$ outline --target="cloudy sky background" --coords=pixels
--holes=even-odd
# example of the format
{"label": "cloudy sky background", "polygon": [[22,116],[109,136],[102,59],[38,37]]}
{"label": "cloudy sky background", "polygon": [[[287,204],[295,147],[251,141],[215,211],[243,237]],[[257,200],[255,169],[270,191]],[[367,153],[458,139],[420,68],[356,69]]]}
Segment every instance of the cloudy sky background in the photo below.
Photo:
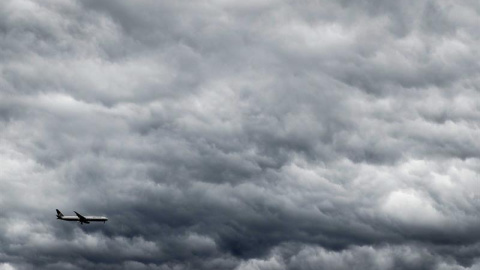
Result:
{"label": "cloudy sky background", "polygon": [[[280,270],[285,269],[410,269],[467,270],[480,269],[480,46],[480,3],[476,0],[351,1],[347,0],[276,1],[272,0],[238,1],[116,1],[10,0],[0,4],[0,269],[178,269]],[[80,225],[55,220],[55,207],[67,214],[79,213],[109,216],[107,224]]]}

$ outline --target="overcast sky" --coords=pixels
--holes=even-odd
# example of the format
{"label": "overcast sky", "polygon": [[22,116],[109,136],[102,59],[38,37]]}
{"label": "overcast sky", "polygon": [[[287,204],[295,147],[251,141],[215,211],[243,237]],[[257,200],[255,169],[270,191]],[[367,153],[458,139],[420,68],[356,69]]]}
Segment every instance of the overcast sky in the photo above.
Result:
{"label": "overcast sky", "polygon": [[[0,3],[0,270],[67,269],[150,269],[175,270],[189,269],[282,270],[413,269],[480,270],[480,2],[476,0],[303,0],[299,1],[245,0],[178,1],[128,0],[7,0]],[[55,207],[67,214],[106,215],[109,222],[86,225],[56,220]]]}

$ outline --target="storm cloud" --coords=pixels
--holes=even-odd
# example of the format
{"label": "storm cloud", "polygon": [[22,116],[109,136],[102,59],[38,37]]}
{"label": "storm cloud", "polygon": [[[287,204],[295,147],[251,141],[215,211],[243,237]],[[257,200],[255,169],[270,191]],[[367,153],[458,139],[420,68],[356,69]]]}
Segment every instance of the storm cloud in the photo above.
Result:
{"label": "storm cloud", "polygon": [[[0,4],[0,269],[234,269],[238,270],[309,269],[480,269],[480,82],[480,3],[471,0],[447,1],[356,1],[342,0],[282,1],[268,0],[246,1],[214,0],[210,1],[8,0]],[[55,220],[55,207],[65,212],[109,216],[106,224],[79,225]]]}

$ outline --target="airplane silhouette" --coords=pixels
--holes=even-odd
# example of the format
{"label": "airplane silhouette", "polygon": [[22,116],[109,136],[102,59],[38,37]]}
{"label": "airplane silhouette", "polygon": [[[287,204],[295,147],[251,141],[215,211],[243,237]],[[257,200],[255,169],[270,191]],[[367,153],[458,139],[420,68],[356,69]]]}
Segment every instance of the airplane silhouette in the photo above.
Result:
{"label": "airplane silhouette", "polygon": [[75,216],[65,216],[60,210],[56,209],[57,215],[56,214],[57,219],[59,219],[67,221],[76,221],[80,222],[81,226],[83,223],[88,224],[91,222],[103,222],[105,223],[109,219],[103,216],[84,216],[80,214],[75,211],[73,212],[77,215]]}

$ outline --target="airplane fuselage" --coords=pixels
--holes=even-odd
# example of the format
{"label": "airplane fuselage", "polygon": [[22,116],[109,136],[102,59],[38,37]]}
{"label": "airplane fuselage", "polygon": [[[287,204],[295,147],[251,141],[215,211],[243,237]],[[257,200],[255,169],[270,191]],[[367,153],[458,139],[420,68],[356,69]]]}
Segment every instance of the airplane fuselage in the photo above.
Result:
{"label": "airplane fuselage", "polygon": [[[108,218],[100,216],[85,216],[86,221],[91,222],[103,222],[108,221]],[[64,216],[62,217],[57,217],[57,219],[59,219],[69,221],[81,221],[81,219],[79,217],[75,216]]]}

